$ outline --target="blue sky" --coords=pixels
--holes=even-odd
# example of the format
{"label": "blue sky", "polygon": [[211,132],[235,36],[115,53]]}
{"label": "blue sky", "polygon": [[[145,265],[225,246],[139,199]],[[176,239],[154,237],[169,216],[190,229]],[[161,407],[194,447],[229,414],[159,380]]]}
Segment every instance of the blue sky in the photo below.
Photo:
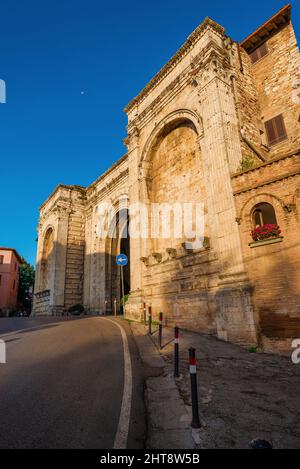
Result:
{"label": "blue sky", "polygon": [[[127,121],[123,109],[185,41],[187,37],[205,17],[209,16],[224,26],[233,39],[242,40],[287,3],[283,0],[254,0],[249,4],[240,0],[224,1],[179,0],[121,1],[106,2],[98,0],[2,0],[0,6],[0,79],[4,79],[7,85],[7,104],[0,104],[1,218],[0,216],[0,245],[14,247],[31,263],[35,263],[36,229],[38,218],[38,208],[59,183],[88,185],[127,151],[122,143]],[[300,1],[293,1],[293,21],[300,39]]]}

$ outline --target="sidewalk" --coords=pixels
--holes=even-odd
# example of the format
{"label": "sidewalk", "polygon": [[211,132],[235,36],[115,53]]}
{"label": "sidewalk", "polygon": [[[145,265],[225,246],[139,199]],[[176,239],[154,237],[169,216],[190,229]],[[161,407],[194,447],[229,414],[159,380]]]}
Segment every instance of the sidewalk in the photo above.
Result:
{"label": "sidewalk", "polygon": [[[249,443],[256,438],[268,440],[275,448],[300,449],[300,365],[294,365],[288,358],[250,352],[237,346],[220,341],[213,337],[184,331],[180,331],[180,367],[181,377],[175,382],[173,375],[173,329],[163,328],[163,349],[159,352],[155,346],[158,342],[158,333],[147,338],[147,327],[141,324],[131,323],[131,329],[138,342],[148,343],[141,355],[142,360],[147,362],[147,348],[151,349],[151,355],[165,361],[160,363],[162,375],[157,378],[149,378],[146,383],[146,400],[149,416],[149,447],[158,449],[219,448],[249,448]],[[203,429],[195,431],[190,428],[191,417],[190,380],[188,369],[188,350],[191,346],[196,348],[197,354],[199,406]],[[159,328],[153,325],[153,330]]]}

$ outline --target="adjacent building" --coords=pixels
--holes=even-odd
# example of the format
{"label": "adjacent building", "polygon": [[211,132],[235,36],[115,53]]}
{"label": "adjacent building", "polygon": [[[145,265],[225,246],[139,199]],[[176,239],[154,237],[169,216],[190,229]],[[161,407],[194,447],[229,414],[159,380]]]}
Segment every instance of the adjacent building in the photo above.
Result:
{"label": "adjacent building", "polygon": [[[300,249],[299,234],[300,212],[300,55],[291,20],[291,8],[287,5],[240,44],[226,35],[223,26],[208,18],[190,35],[186,42],[140,93],[126,107],[128,122],[126,144],[128,152],[104,174],[88,187],[60,185],[41,207],[40,211],[34,314],[60,314],[75,303],[81,303],[91,312],[111,311],[115,300],[121,297],[120,275],[114,256],[125,251],[131,260],[125,270],[125,293],[131,292],[125,314],[138,321],[142,316],[144,304],[152,306],[154,316],[163,311],[171,324],[214,335],[221,339],[246,345],[259,345],[266,351],[291,350],[291,339],[300,337]],[[202,246],[191,245],[189,237],[123,237],[124,229],[136,218],[133,208],[139,202],[150,208],[153,204],[182,204],[203,203],[205,213],[204,242]],[[114,235],[98,236],[99,209],[105,202],[114,207]]]}
{"label": "adjacent building", "polygon": [[19,268],[23,263],[22,259],[15,249],[0,247],[0,316],[7,316],[9,312],[14,311],[17,307],[18,292],[19,280]]}

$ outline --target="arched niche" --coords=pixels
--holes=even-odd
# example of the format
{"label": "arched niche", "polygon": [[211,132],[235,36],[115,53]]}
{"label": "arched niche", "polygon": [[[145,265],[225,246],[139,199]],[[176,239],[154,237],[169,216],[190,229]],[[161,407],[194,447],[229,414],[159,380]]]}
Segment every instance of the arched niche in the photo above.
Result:
{"label": "arched niche", "polygon": [[40,291],[51,290],[51,272],[53,260],[54,236],[54,231],[52,227],[48,227],[45,232],[43,239],[41,265],[40,287],[39,289]]}
{"label": "arched niche", "polygon": [[[183,223],[180,230],[175,228],[175,224],[179,225],[180,212],[184,218],[184,204],[193,204],[195,214],[196,204],[205,203],[205,194],[202,157],[199,142],[199,134],[202,130],[200,118],[196,118],[194,114],[183,111],[169,116],[156,127],[155,131],[150,137],[143,152],[141,165],[145,168],[145,178],[147,182],[147,197],[150,209],[159,211],[158,218],[152,215],[151,222],[156,228],[149,247],[152,253],[159,253],[163,254],[170,249],[180,248],[183,242],[194,241],[193,237],[188,238],[183,231]],[[157,206],[168,206],[170,211],[167,217],[162,218],[162,213]],[[191,229],[195,231],[196,225],[195,219],[191,225]],[[181,230],[183,236],[179,236]],[[167,228],[168,223],[171,229]]]}

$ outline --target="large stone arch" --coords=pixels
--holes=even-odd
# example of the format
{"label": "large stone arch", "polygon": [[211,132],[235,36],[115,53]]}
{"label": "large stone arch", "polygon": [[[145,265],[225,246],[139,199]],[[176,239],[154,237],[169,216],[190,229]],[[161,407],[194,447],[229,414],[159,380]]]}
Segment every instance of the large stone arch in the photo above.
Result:
{"label": "large stone arch", "polygon": [[159,140],[165,131],[175,126],[181,122],[189,122],[193,124],[199,137],[203,135],[203,125],[202,118],[194,111],[186,109],[179,109],[170,113],[161,120],[154,128],[150,134],[145,144],[141,155],[140,166],[145,162],[149,162],[151,159],[151,153],[155,145]]}
{"label": "large stone arch", "polygon": [[[192,111],[181,109],[170,114],[160,121],[149,137],[142,152],[140,167],[146,182],[146,203],[153,208],[154,204],[167,204],[177,210],[183,215],[184,203],[193,203],[194,211],[197,203],[204,203],[206,198],[205,193],[203,168],[199,138],[202,133],[202,119]],[[166,238],[162,235],[163,223],[159,220],[159,239],[153,239],[147,244],[151,252],[164,254],[170,249],[177,249],[189,239],[183,237],[174,236],[174,228],[175,216],[172,208],[170,217],[171,235]]]}

